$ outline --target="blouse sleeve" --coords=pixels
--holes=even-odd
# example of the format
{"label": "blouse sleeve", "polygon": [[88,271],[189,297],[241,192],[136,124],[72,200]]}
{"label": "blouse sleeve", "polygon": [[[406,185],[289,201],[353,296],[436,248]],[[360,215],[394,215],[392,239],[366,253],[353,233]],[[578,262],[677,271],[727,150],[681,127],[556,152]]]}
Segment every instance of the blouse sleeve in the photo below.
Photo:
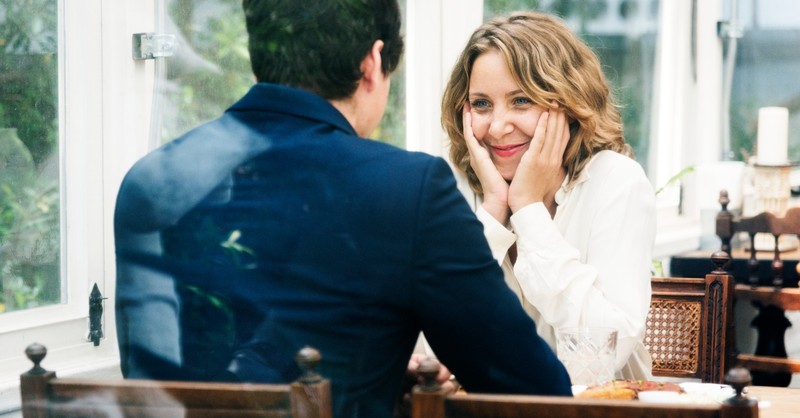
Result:
{"label": "blouse sleeve", "polygon": [[509,230],[481,206],[479,204],[476,214],[477,217],[483,225],[484,234],[489,244],[493,256],[500,265],[503,262],[509,249],[517,239],[516,234]]}
{"label": "blouse sleeve", "polygon": [[592,205],[575,212],[577,218],[568,220],[569,228],[586,228],[586,262],[582,262],[579,250],[566,241],[542,203],[535,203],[520,210],[511,217],[511,223],[518,236],[518,257],[515,267],[515,272],[524,295],[539,311],[543,319],[555,329],[570,326],[599,326],[612,327],[618,329],[617,366],[622,367],[643,335],[650,301],[650,270],[655,232],[655,196],[650,184],[644,174],[614,167],[602,180],[591,202],[583,201],[582,205]]}

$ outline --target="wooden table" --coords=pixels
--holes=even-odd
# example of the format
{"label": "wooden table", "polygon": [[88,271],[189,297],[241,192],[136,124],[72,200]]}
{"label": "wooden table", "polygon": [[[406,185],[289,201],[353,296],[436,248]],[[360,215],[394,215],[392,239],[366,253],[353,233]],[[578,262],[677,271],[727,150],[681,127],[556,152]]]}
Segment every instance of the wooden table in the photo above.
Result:
{"label": "wooden table", "polygon": [[[747,392],[748,396],[756,398],[760,401],[759,418],[793,418],[800,417],[800,388],[771,387],[767,386],[752,386],[747,388]],[[770,404],[767,406],[763,404]]]}

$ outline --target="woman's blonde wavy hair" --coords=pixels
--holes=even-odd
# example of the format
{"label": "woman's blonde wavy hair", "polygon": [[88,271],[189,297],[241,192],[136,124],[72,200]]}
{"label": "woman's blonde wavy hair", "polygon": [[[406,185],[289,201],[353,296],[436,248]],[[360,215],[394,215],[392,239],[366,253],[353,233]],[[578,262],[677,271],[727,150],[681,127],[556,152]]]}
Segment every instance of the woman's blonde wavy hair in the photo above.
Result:
{"label": "woman's blonde wavy hair", "polygon": [[564,164],[570,183],[576,179],[592,156],[602,150],[613,150],[630,156],[633,152],[623,138],[621,117],[596,54],[584,43],[558,18],[545,14],[533,12],[517,12],[507,16],[494,18],[486,22],[475,31],[455,65],[442,100],[442,125],[450,139],[450,157],[452,162],[466,174],[473,191],[482,195],[481,185],[470,164],[470,158],[463,134],[462,111],[468,99],[470,76],[473,64],[478,56],[489,50],[497,50],[504,58],[516,82],[525,94],[536,103],[551,108],[550,102],[555,100],[572,121],[570,125],[570,139],[564,154]]}

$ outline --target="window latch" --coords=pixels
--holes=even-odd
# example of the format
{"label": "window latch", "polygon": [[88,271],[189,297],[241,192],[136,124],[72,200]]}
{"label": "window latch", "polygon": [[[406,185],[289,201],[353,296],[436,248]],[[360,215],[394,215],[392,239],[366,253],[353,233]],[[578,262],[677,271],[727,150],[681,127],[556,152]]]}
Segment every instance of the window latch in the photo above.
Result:
{"label": "window latch", "polygon": [[717,21],[717,33],[719,37],[731,39],[732,38],[742,38],[744,35],[744,29],[742,25],[735,21],[731,20],[732,21]]}
{"label": "window latch", "polygon": [[134,60],[145,60],[172,56],[177,48],[177,43],[176,36],[171,34],[141,33],[132,34],[132,56]]}
{"label": "window latch", "polygon": [[95,283],[89,297],[89,332],[88,339],[94,343],[94,346],[98,346],[101,338],[103,338],[102,324],[101,319],[102,319],[103,307],[102,301],[107,298],[102,296],[96,283]]}

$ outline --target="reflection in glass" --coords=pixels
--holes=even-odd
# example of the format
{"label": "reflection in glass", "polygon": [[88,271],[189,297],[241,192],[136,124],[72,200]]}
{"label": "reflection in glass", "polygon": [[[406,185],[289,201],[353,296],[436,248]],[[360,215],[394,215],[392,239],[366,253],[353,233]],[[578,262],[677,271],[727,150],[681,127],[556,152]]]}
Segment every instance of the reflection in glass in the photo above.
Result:
{"label": "reflection in glass", "polygon": [[[244,17],[240,0],[167,0],[166,7],[167,16],[163,16],[165,32],[178,36],[178,48],[175,55],[167,59],[167,78],[161,90],[156,92],[164,102],[159,108],[163,110],[160,137],[166,142],[196,126],[219,116],[231,105],[245,94],[255,81],[250,66]],[[404,64],[400,65],[392,75],[392,84],[385,114],[381,124],[371,136],[385,142],[405,147],[405,131]],[[400,1],[401,7],[405,13],[405,1]]]}
{"label": "reflection in glass", "polygon": [[[406,88],[405,81],[405,59],[401,57],[401,61],[391,76],[391,87],[384,114],[380,124],[370,136],[370,137],[396,146],[402,148],[406,148],[406,126],[405,93]],[[403,25],[402,32],[406,34],[406,18],[407,14],[406,1],[398,0],[403,18]]]}
{"label": "reflection in glass", "polygon": [[[154,115],[153,120],[161,123],[159,134],[162,143],[168,142],[195,127],[220,116],[234,103],[247,93],[256,81],[250,66],[247,33],[241,0],[163,0],[164,7],[158,7],[156,21],[163,21],[164,32],[176,36],[178,47],[175,54],[159,64],[166,64],[166,79],[157,81],[155,110],[163,113]],[[212,353],[202,350],[206,346],[227,346],[233,337],[232,308],[228,299],[221,294],[190,284],[182,283],[174,287],[181,300],[181,323],[204,337],[196,344],[186,340],[184,350],[192,354],[183,359],[185,368],[199,374],[216,361],[224,360],[230,354],[223,351]],[[392,75],[392,84],[384,118],[371,136],[385,142],[401,147],[405,147],[404,69],[402,63]],[[221,237],[204,236],[210,231],[204,229],[195,231],[176,241],[201,239],[211,242],[225,241],[226,252],[220,256],[237,258],[246,254],[239,254],[236,241],[238,230]],[[168,249],[178,245],[168,236],[162,244]],[[231,140],[246,139],[246,135],[232,136]],[[155,278],[153,287],[163,282]],[[403,10],[406,2],[400,1]]]}
{"label": "reflection in glass", "polygon": [[0,313],[59,303],[62,297],[60,274],[60,236],[58,110],[57,0],[0,0]]}
{"label": "reflection in glass", "polygon": [[167,79],[161,90],[156,92],[164,102],[161,117],[162,124],[161,137],[167,141],[200,124],[219,116],[255,83],[250,67],[247,46],[247,34],[240,0],[169,0],[166,7],[167,15],[156,17],[164,20],[164,31],[177,36],[178,47],[174,56],[167,59]]}

